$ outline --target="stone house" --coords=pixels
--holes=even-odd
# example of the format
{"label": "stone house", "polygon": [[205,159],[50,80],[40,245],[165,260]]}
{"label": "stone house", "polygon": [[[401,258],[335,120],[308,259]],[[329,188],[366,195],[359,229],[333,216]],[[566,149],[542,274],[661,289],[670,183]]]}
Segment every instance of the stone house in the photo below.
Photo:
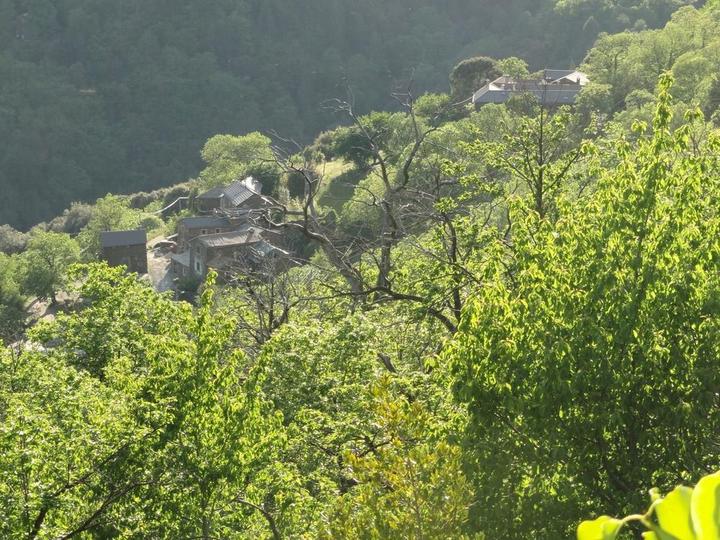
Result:
{"label": "stone house", "polygon": [[272,202],[261,193],[262,187],[261,183],[250,176],[241,180],[237,180],[229,185],[213,188],[199,195],[195,199],[195,207],[198,213],[209,213],[227,210],[232,210],[240,208],[251,209],[257,209],[272,206]]}
{"label": "stone house", "polygon": [[237,269],[254,270],[271,261],[276,261],[280,259],[289,259],[289,253],[281,247],[283,237],[279,232],[261,228],[256,226],[245,226],[239,230],[222,233],[199,236],[191,240],[187,265],[194,276],[200,279],[204,279],[210,269],[214,269],[221,275],[228,271]]}
{"label": "stone house", "polygon": [[487,84],[474,93],[472,97],[472,103],[479,106],[491,103],[505,103],[513,96],[521,94],[531,94],[544,106],[556,106],[574,104],[583,87],[587,85],[589,81],[588,77],[582,72],[574,70],[555,70],[545,69],[541,78],[537,79],[518,79],[507,76],[503,76]]}
{"label": "stone house", "polygon": [[196,216],[180,219],[177,224],[177,248],[179,252],[187,250],[191,240],[199,236],[203,236],[211,234],[218,234],[231,231],[237,226],[226,216]]}
{"label": "stone house", "polygon": [[140,274],[146,274],[148,271],[147,254],[147,236],[145,230],[128,230],[124,231],[106,231],[100,233],[101,255],[102,260],[106,261],[111,266],[125,266],[129,272],[134,272]]}

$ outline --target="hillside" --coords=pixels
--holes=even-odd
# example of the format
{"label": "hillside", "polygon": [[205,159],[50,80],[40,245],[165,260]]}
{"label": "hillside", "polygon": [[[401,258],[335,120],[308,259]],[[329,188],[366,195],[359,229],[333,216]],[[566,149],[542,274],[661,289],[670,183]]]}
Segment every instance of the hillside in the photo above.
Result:
{"label": "hillside", "polygon": [[578,64],[599,32],[660,26],[684,0],[634,1],[620,4],[596,1],[516,0],[509,2],[454,0],[440,3],[432,1],[318,0],[301,3],[284,0],[223,0],[205,4],[151,0],[118,3],[105,0],[1,0],[0,5],[0,193],[0,222],[24,229],[53,216],[74,201],[89,201],[108,192],[126,193],[157,188],[195,176],[202,167],[198,150],[206,139],[216,133],[274,132],[306,143],[321,130],[342,121],[325,100],[346,96],[350,86],[358,112],[396,107],[391,94],[412,80],[417,93],[446,90],[449,70],[459,59],[480,54],[500,58],[514,55],[526,58],[533,68]]}
{"label": "hillside", "polygon": [[[560,76],[559,88],[577,92],[571,104],[546,103],[531,92],[512,91],[502,103],[458,107],[449,94],[397,95],[396,108],[356,114],[346,108],[342,124],[289,151],[260,133],[214,135],[195,148],[202,159],[197,179],[152,193],[107,196],[78,205],[25,234],[0,226],[0,397],[0,538],[121,538],[425,540],[557,540],[720,540],[720,183],[720,2],[680,7],[661,28],[601,34],[580,66],[590,83],[574,72]],[[100,245],[103,230],[143,229],[152,237],[179,234],[151,256],[175,266],[174,254],[188,253],[187,270],[174,276],[176,292],[155,290],[147,278],[108,264]],[[507,85],[546,89],[548,77],[517,58],[498,60],[471,58],[453,76],[454,89],[509,70]],[[158,211],[181,194],[198,203],[175,214]],[[224,251],[232,234],[256,249]],[[556,8],[580,10],[594,3],[565,1]]]}

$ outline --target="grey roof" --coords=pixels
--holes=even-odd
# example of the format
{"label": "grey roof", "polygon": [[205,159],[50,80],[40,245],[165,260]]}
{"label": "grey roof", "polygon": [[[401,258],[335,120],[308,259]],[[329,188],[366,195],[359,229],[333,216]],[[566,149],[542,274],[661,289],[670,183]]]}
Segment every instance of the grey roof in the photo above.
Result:
{"label": "grey roof", "polygon": [[527,93],[534,95],[537,100],[544,105],[554,105],[571,104],[575,102],[577,96],[588,81],[587,75],[575,70],[553,70],[547,69],[543,71],[543,78],[538,80],[530,79],[517,79],[507,76],[503,76],[487,84],[473,94],[472,102],[476,104],[499,103],[504,103],[511,97],[518,94]]}
{"label": "grey roof", "polygon": [[552,90],[532,90],[528,89],[516,90],[488,90],[484,92],[480,91],[474,95],[473,102],[477,104],[498,103],[504,103],[513,96],[524,93],[528,93],[534,95],[536,99],[544,105],[552,105],[573,104],[581,90],[581,86],[577,88]]}
{"label": "grey roof", "polygon": [[557,80],[568,76],[576,72],[576,70],[558,69],[544,69],[543,73],[546,80]]}
{"label": "grey roof", "polygon": [[259,183],[251,177],[234,181],[230,185],[223,187],[219,187],[213,188],[197,197],[200,199],[219,199],[225,196],[229,201],[231,206],[238,206],[250,198],[254,195],[260,195],[259,188]]}
{"label": "grey roof", "polygon": [[475,104],[498,103],[504,103],[512,96],[525,93],[533,94],[538,101],[545,105],[551,105],[572,104],[582,89],[581,84],[547,84],[536,81],[520,80],[516,81],[510,80],[499,80],[482,88],[475,93],[472,100]]}
{"label": "grey roof", "polygon": [[146,230],[138,230],[112,231],[105,231],[100,233],[101,247],[113,247],[139,245],[145,245],[147,240]]}
{"label": "grey roof", "polygon": [[253,247],[260,255],[264,257],[269,255],[275,253],[283,255],[289,255],[289,252],[286,251],[265,241],[266,240],[261,240],[258,244]]}
{"label": "grey roof", "polygon": [[231,225],[229,219],[224,216],[194,216],[192,217],[187,217],[180,220],[181,224],[190,229],[199,228],[226,227],[230,227]]}
{"label": "grey roof", "polygon": [[170,258],[174,261],[185,267],[189,268],[190,264],[190,251],[186,251],[176,254],[170,254]]}
{"label": "grey roof", "polygon": [[231,205],[236,207],[252,197],[254,195],[258,195],[260,194],[250,187],[254,184],[252,177],[243,180],[234,182],[225,188],[224,193],[230,202]]}
{"label": "grey roof", "polygon": [[262,240],[261,229],[254,227],[249,227],[241,230],[217,234],[205,235],[198,237],[194,240],[209,247],[227,247],[254,244]]}

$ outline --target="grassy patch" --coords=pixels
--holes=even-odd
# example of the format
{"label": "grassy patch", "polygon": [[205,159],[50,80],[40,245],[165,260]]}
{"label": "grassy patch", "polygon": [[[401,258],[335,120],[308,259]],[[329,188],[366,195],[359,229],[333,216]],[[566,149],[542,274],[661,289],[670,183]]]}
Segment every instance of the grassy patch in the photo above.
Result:
{"label": "grassy patch", "polygon": [[335,209],[338,213],[342,208],[343,204],[352,198],[355,188],[361,179],[365,176],[365,172],[355,169],[352,164],[341,160],[336,160],[325,163],[320,170],[323,175],[323,184],[320,194],[319,201],[321,205]]}

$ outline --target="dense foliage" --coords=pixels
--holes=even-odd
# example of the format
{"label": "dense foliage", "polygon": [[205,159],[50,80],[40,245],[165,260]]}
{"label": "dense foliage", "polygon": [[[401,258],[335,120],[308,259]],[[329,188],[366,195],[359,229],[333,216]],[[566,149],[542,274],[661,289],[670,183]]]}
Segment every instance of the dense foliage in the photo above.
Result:
{"label": "dense foliage", "polygon": [[[0,536],[11,538],[144,538],[559,539],[579,534],[580,539],[716,539],[718,475],[702,477],[720,468],[717,435],[720,419],[720,132],[713,103],[713,67],[688,78],[682,59],[695,54],[692,64],[716,66],[713,44],[720,38],[720,7],[681,8],[663,30],[603,36],[585,61],[596,79],[574,107],[545,109],[523,96],[504,105],[448,112],[447,95],[396,95],[402,110],[359,115],[352,103],[338,103],[349,124],[323,133],[310,146],[285,153],[260,134],[211,136],[201,151],[206,164],[198,179],[177,189],[189,194],[252,172],[277,203],[262,216],[288,237],[301,263],[286,269],[236,270],[218,281],[213,273],[188,302],[154,291],[145,279],[96,262],[99,230],[127,226],[172,233],[177,216],[162,220],[155,212],[180,191],[103,198],[94,205],[75,205],[56,221],[23,234],[0,229],[7,254],[0,254],[0,368]],[[522,59],[474,59],[455,72],[454,87],[490,69],[526,70]],[[557,9],[580,13],[591,6],[599,17],[604,11],[594,2],[558,2]],[[38,322],[27,306],[53,304],[61,304],[54,315]],[[628,80],[608,71],[608,53],[636,75]],[[646,514],[634,514],[650,490],[654,501]]]}
{"label": "dense foliage", "polygon": [[[554,224],[540,219],[535,212],[515,220],[511,250],[486,266],[486,282],[467,311],[450,356],[456,374],[458,398],[468,403],[472,416],[467,432],[479,470],[487,466],[481,486],[507,482],[526,495],[510,490],[489,494],[484,502],[500,516],[510,511],[519,516],[517,536],[531,524],[546,537],[563,537],[562,520],[547,521],[547,513],[567,512],[567,526],[587,505],[609,504],[628,512],[649,482],[666,486],[676,477],[685,478],[718,465],[713,426],[720,416],[715,392],[720,385],[716,365],[719,349],[716,300],[720,292],[715,277],[719,254],[718,233],[717,135],[712,135],[698,152],[690,147],[689,124],[672,134],[668,129],[671,116],[667,95],[661,94],[651,138],[643,139],[635,146],[620,143],[616,168],[596,170],[597,184],[593,195],[562,207]],[[506,520],[486,525],[507,531]]]}
{"label": "dense foliage", "polygon": [[630,2],[534,0],[494,1],[395,0],[388,2],[345,0],[315,0],[301,4],[286,0],[224,0],[207,4],[145,0],[119,3],[106,0],[1,0],[0,5],[0,149],[0,222],[24,228],[51,217],[76,200],[90,200],[109,192],[126,193],[167,185],[197,174],[201,164],[198,148],[213,134],[273,130],[286,137],[304,140],[339,120],[324,103],[327,99],[346,96],[345,84],[350,85],[359,110],[392,107],[391,92],[413,80],[420,91],[446,90],[449,69],[462,58],[479,54],[499,57],[524,54],[534,68],[578,64],[598,32],[661,26],[675,9],[691,0],[635,0]]}
{"label": "dense foliage", "polygon": [[720,499],[718,495],[720,483],[720,472],[702,478],[694,488],[679,486],[664,497],[655,489],[651,490],[652,505],[645,514],[635,514],[622,519],[616,519],[605,515],[593,521],[582,522],[578,529],[578,540],[615,540],[625,526],[638,523],[649,532],[642,533],[645,540],[660,540],[665,539],[690,540],[712,539],[720,537],[720,522],[718,518]]}

